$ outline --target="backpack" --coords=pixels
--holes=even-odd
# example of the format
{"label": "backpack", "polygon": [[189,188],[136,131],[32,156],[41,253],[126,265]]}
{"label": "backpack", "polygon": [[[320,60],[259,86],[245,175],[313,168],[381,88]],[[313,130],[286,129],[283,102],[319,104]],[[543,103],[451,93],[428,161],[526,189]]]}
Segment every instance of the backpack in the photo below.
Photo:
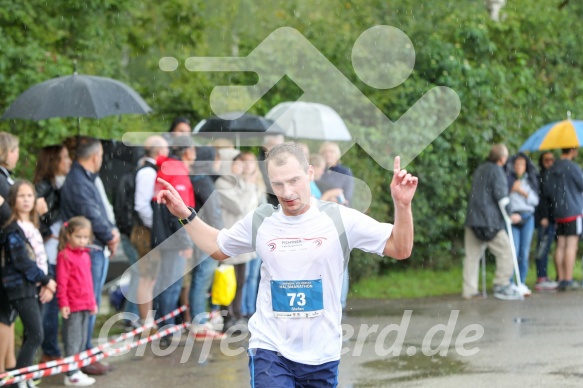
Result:
{"label": "backpack", "polygon": [[130,236],[134,225],[142,225],[141,219],[134,208],[135,200],[135,184],[137,172],[144,168],[156,168],[150,163],[147,162],[137,170],[131,170],[124,173],[118,181],[118,186],[114,192],[113,209],[116,220],[116,225],[121,233]]}

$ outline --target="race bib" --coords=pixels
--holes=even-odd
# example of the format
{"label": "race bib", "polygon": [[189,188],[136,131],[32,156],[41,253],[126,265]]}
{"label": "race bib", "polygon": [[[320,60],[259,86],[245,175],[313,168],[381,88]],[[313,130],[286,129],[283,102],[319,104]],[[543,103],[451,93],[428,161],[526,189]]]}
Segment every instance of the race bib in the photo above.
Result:
{"label": "race bib", "polygon": [[323,310],[323,296],[322,279],[317,280],[271,281],[272,308],[275,316],[279,318],[302,318],[313,317],[321,315]]}

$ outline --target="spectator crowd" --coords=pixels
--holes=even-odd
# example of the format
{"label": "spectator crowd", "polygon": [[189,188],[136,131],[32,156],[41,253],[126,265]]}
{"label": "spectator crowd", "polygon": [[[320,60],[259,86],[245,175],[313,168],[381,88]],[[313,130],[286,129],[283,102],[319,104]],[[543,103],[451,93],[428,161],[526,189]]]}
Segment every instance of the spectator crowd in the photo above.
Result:
{"label": "spectator crowd", "polygon": [[[149,324],[184,304],[189,308],[177,319],[191,323],[190,333],[196,340],[221,339],[231,326],[243,327],[255,310],[262,259],[255,253],[241,254],[219,263],[194,245],[177,218],[155,200],[161,188],[158,177],[171,183],[186,205],[193,208],[204,222],[217,229],[229,228],[246,214],[264,203],[277,204],[262,162],[270,148],[284,142],[283,135],[267,135],[259,154],[238,150],[227,140],[219,139],[210,146],[196,146],[192,140],[190,121],[178,117],[167,132],[148,137],[143,144],[144,154],[130,174],[118,183],[129,190],[117,190],[112,207],[99,174],[103,163],[104,150],[101,140],[89,137],[68,138],[63,144],[44,147],[39,155],[33,181],[14,179],[12,171],[18,166],[19,138],[8,133],[0,132],[0,222],[2,226],[0,275],[0,373],[34,364],[37,348],[42,348],[41,362],[55,360],[92,348],[95,320],[100,305],[110,257],[122,248],[132,267],[126,310],[140,316],[133,326]],[[478,298],[478,266],[487,248],[497,258],[493,293],[498,299],[517,300],[533,293],[526,284],[533,236],[536,230],[537,239],[534,251],[537,291],[570,290],[580,288],[573,275],[583,211],[583,171],[573,162],[578,149],[563,149],[558,160],[553,152],[542,152],[537,167],[523,152],[510,156],[504,144],[493,145],[487,160],[474,172],[465,225],[465,252],[462,296],[466,299]],[[314,169],[311,193],[315,198],[351,206],[354,183],[351,170],[340,163],[340,147],[333,142],[324,142],[317,153],[310,153],[307,144],[300,144]],[[209,296],[216,268],[225,264],[234,265],[237,286],[233,302],[227,306],[213,306]],[[97,362],[80,369],[66,372],[65,386],[90,386],[97,380],[90,376],[108,373],[112,368],[104,362]],[[19,352],[15,355],[14,323],[18,316],[22,322],[25,334]],[[548,258],[553,241],[556,245],[554,259],[556,278],[549,278]],[[349,274],[345,271],[341,295],[342,309],[346,306]],[[176,318],[168,318],[163,325],[176,325]],[[33,382],[23,381],[18,386],[29,387]],[[58,339],[61,332],[64,347]]]}
{"label": "spectator crowd", "polygon": [[[582,233],[583,193],[583,170],[573,161],[579,152],[577,148],[562,149],[559,160],[555,160],[555,154],[550,151],[542,152],[539,159],[539,169],[535,166],[527,155],[520,153],[510,157],[507,148],[502,144],[497,144],[492,147],[487,159],[474,173],[472,187],[469,198],[465,226],[465,252],[462,296],[466,299],[482,297],[478,290],[478,276],[480,261],[488,248],[496,259],[496,271],[494,281],[494,297],[505,300],[518,300],[533,293],[526,284],[533,233],[537,229],[537,241],[534,253],[536,265],[536,283],[534,287],[537,291],[563,291],[580,289],[581,285],[573,279],[573,275],[579,239]],[[548,260],[551,244],[556,241],[554,259],[556,278],[551,279],[548,275]]]}
{"label": "spectator crowd", "polygon": [[[277,204],[277,198],[272,194],[262,161],[270,148],[285,141],[282,135],[267,135],[259,154],[238,150],[227,140],[221,138],[209,146],[196,146],[192,140],[190,122],[184,118],[176,118],[167,132],[148,137],[143,144],[144,155],[118,185],[129,189],[116,191],[117,198],[108,198],[100,173],[104,158],[104,147],[99,139],[81,136],[69,138],[62,144],[44,147],[39,154],[33,181],[13,178],[13,173],[19,162],[19,139],[10,133],[0,132],[0,222],[2,226],[1,242],[0,289],[0,373],[62,358],[93,348],[96,315],[99,309],[111,256],[121,249],[131,265],[131,276],[125,310],[139,315],[139,320],[130,323],[134,326],[149,324],[184,304],[189,307],[182,315],[165,321],[160,325],[173,325],[178,320],[190,323],[190,333],[196,340],[221,339],[231,326],[243,327],[255,310],[259,280],[261,275],[261,259],[256,253],[242,254],[219,263],[194,245],[177,218],[155,200],[161,187],[156,178],[162,178],[174,186],[185,204],[195,209],[201,219],[217,229],[228,228],[250,211],[265,203]],[[325,142],[317,154],[310,154],[307,144],[302,146],[318,172],[312,186],[312,196],[350,206],[353,190],[352,171],[339,163],[341,153],[337,143]],[[225,264],[234,265],[237,283],[235,298],[229,306],[214,306],[209,298],[216,267]],[[104,362],[96,362],[80,369],[67,372],[63,382],[68,386],[88,386],[95,383],[95,377],[112,371],[112,367]],[[24,328],[23,344],[15,355],[14,323],[19,316]],[[343,283],[342,304],[345,308],[348,282],[347,274]],[[18,383],[18,387],[35,386],[30,380]],[[35,357],[40,347],[40,360]]]}

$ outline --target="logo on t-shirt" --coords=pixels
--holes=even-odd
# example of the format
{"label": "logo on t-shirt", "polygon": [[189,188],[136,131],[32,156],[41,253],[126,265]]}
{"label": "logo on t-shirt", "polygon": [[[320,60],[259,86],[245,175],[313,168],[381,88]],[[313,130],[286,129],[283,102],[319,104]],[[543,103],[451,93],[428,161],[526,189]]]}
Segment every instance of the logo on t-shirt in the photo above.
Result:
{"label": "logo on t-shirt", "polygon": [[306,251],[309,249],[316,249],[322,246],[324,242],[328,238],[322,237],[316,237],[314,238],[278,238],[268,241],[266,245],[268,246],[270,252],[277,250],[277,251],[282,252],[287,252]]}

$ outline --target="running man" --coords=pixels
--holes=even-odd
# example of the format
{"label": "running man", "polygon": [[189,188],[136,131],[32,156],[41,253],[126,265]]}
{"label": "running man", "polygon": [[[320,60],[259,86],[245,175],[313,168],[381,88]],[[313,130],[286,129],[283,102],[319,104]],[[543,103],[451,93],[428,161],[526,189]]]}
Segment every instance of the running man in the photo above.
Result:
{"label": "running man", "polygon": [[356,248],[401,260],[409,257],[412,251],[414,231],[411,204],[419,180],[400,168],[400,157],[394,159],[394,173],[390,187],[395,209],[395,225],[379,222],[355,210],[334,203],[318,201],[310,196],[310,181],[314,173],[301,148],[292,143],[285,143],[271,148],[266,159],[266,167],[271,186],[280,206],[263,205],[251,212],[229,229],[216,230],[197,218],[195,211],[184,204],[175,189],[165,181],[160,180],[165,189],[160,191],[157,200],[167,206],[170,212],[181,220],[195,244],[218,261],[243,253],[255,251],[263,260],[256,312],[249,321],[249,364],[252,387],[336,387],[342,340],[340,295],[343,275],[352,249]]}

